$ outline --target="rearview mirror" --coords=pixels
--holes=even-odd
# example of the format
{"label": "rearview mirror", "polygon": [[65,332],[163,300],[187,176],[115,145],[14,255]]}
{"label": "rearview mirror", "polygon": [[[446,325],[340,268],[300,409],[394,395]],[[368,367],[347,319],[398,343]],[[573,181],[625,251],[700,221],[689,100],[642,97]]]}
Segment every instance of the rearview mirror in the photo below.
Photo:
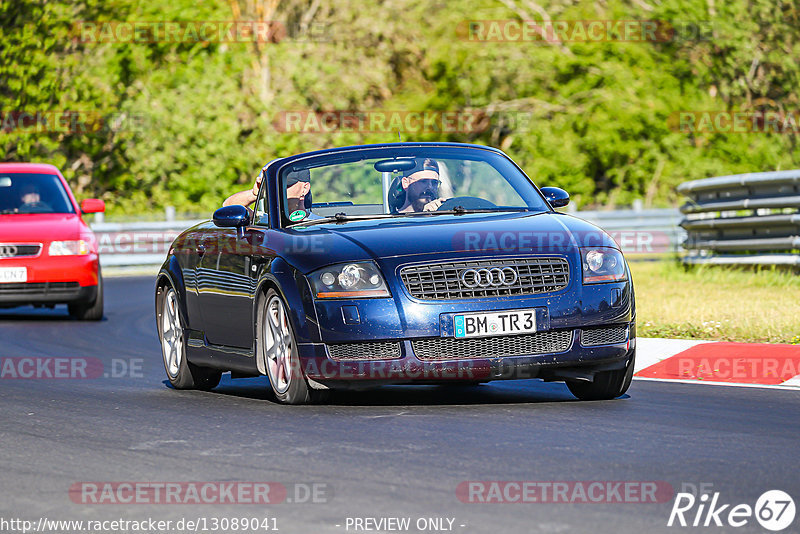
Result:
{"label": "rearview mirror", "polygon": [[569,195],[565,190],[555,187],[542,187],[541,191],[545,198],[552,207],[555,208],[563,207],[569,204],[570,200]]}
{"label": "rearview mirror", "polygon": [[239,205],[231,205],[218,208],[213,215],[213,221],[216,226],[226,228],[237,228],[247,226],[250,222],[250,211],[245,206]]}
{"label": "rearview mirror", "polygon": [[378,161],[374,164],[374,168],[379,172],[388,172],[407,171],[413,169],[415,166],[415,160],[412,158],[400,158],[396,159],[390,159]]}
{"label": "rearview mirror", "polygon": [[81,211],[85,214],[96,213],[100,213],[105,211],[105,204],[103,200],[97,199],[84,199],[80,205]]}

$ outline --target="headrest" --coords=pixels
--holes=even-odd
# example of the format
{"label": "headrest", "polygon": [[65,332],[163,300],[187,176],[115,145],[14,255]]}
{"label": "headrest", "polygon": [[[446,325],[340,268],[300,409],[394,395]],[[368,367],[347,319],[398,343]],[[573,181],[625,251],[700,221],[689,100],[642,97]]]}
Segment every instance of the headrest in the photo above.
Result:
{"label": "headrest", "polygon": [[388,191],[388,205],[391,213],[397,213],[400,208],[405,204],[406,196],[406,191],[402,188],[401,177],[396,177],[391,184]]}

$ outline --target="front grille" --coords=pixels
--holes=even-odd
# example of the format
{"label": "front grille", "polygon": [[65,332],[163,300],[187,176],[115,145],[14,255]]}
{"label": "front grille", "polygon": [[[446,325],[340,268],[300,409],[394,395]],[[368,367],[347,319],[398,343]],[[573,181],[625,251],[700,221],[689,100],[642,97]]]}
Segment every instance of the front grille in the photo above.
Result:
{"label": "front grille", "polygon": [[400,342],[369,342],[367,343],[359,343],[337,344],[328,345],[329,352],[332,359],[337,360],[384,360],[401,358]]}
{"label": "front grille", "polygon": [[417,358],[424,360],[451,360],[507,357],[564,352],[569,348],[572,340],[572,330],[561,330],[506,337],[496,337],[465,339],[445,338],[432,338],[412,341],[412,347]]}
{"label": "front grille", "polygon": [[40,253],[42,246],[40,243],[28,244],[0,243],[0,259],[7,258],[36,257]]}
{"label": "front grille", "polygon": [[581,344],[584,346],[595,346],[622,343],[627,341],[628,334],[628,330],[627,326],[612,326],[614,327],[595,328],[582,330],[581,337]]}
{"label": "front grille", "polygon": [[8,294],[21,295],[51,295],[68,294],[73,292],[80,287],[78,282],[49,282],[47,283],[10,283],[0,284],[0,295]]}
{"label": "front grille", "polygon": [[[426,300],[473,299],[478,298],[539,294],[557,291],[567,287],[569,280],[569,264],[565,259],[557,257],[527,257],[438,263],[410,266],[401,269],[400,276],[410,294],[416,298]],[[517,272],[517,279],[509,285],[492,285],[473,287],[468,287],[462,279],[462,274],[469,269],[491,269],[509,267]],[[474,277],[469,277],[468,283],[474,285],[475,281]],[[482,283],[487,278],[484,271]],[[497,284],[497,278],[492,281]]]}

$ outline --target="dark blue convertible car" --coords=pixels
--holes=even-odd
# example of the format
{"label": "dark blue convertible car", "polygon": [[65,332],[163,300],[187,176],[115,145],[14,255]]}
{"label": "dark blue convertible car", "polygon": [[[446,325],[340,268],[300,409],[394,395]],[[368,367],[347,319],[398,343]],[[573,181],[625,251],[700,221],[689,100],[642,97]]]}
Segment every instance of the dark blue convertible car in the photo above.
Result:
{"label": "dark blue convertible car", "polygon": [[516,164],[501,151],[483,146],[446,143],[396,143],[328,149],[274,160],[262,170],[262,184],[252,210],[239,204],[219,208],[211,221],[187,229],[174,242],[156,280],[156,316],[166,372],[174,388],[212,389],[229,370],[234,378],[266,375],[278,401],[294,404],[322,400],[332,388],[359,388],[384,384],[476,384],[493,380],[534,378],[564,382],[579,399],[611,399],[622,395],[630,387],[635,357],[635,303],[629,268],[616,243],[602,230],[578,218],[553,210],[570,202],[567,193],[557,188],[537,188]]}

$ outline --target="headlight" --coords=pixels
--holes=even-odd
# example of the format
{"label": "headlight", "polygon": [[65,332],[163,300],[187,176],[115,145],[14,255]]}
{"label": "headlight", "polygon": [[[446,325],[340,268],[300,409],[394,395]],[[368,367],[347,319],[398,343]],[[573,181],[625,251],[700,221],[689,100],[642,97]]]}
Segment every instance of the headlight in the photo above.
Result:
{"label": "headlight", "polygon": [[89,254],[89,245],[83,240],[77,240],[73,241],[52,241],[47,252],[51,256],[83,255]]}
{"label": "headlight", "polygon": [[308,275],[316,298],[366,298],[391,297],[378,267],[372,262],[360,262],[335,265],[320,269]]}
{"label": "headlight", "polygon": [[623,281],[627,279],[625,261],[621,252],[615,249],[606,247],[596,247],[592,248],[580,248],[584,284],[618,281]]}

